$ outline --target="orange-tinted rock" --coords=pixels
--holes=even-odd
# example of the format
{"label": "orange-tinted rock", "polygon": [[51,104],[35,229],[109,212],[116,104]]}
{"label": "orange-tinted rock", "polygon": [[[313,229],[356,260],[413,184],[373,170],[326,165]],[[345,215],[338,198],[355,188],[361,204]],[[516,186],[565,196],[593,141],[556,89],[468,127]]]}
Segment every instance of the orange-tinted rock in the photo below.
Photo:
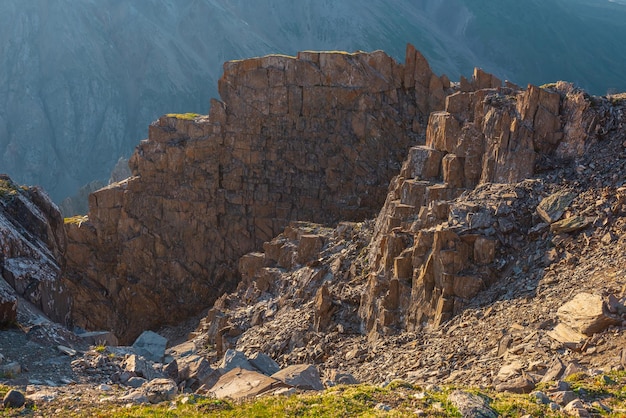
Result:
{"label": "orange-tinted rock", "polygon": [[[406,66],[413,66],[410,72],[383,52],[361,53],[301,52],[298,57],[270,56],[226,63],[218,86],[222,101],[212,100],[209,116],[168,115],[150,125],[148,139],[141,142],[129,162],[133,177],[91,194],[89,219],[80,225],[68,226],[69,250],[67,278],[75,297],[74,321],[84,328],[114,330],[122,343],[132,341],[142,330],[180,321],[205,309],[223,292],[234,288],[238,280],[236,264],[242,255],[258,249],[294,219],[328,223],[344,220],[361,220],[374,215],[385,200],[388,185],[409,147],[415,145],[414,129],[416,121],[425,120],[431,90],[435,90],[443,108],[443,82],[433,74],[423,56],[409,47]],[[266,260],[287,268],[315,256],[303,247],[297,260],[293,242],[266,251]],[[245,262],[242,268],[248,276],[259,270],[257,264]]]}

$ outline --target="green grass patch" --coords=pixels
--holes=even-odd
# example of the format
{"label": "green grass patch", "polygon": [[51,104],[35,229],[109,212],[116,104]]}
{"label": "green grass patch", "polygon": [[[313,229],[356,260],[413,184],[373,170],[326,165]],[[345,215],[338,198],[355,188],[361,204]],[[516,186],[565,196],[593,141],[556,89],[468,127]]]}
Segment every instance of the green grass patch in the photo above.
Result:
{"label": "green grass patch", "polygon": [[10,197],[14,197],[15,196],[19,193],[19,189],[13,182],[8,179],[4,178],[0,178],[0,198]]}
{"label": "green grass patch", "polygon": [[168,117],[172,117],[177,119],[186,120],[193,120],[201,115],[194,113],[171,113],[166,115]]}

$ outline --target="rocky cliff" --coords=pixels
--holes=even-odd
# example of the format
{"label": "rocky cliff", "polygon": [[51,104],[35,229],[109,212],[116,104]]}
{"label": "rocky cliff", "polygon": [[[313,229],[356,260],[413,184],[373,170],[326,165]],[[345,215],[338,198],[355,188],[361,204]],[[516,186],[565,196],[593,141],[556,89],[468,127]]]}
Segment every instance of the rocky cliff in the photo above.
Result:
{"label": "rocky cliff", "polygon": [[39,188],[19,187],[7,175],[1,175],[0,181],[0,324],[7,325],[16,322],[18,296],[33,304],[53,320],[63,324],[68,324],[71,305],[71,297],[66,286],[62,283],[61,276],[66,248],[66,239],[61,216],[58,209],[43,190]]}
{"label": "rocky cliff", "polygon": [[371,270],[369,290],[362,299],[360,311],[366,331],[383,331],[394,324],[406,329],[417,329],[425,322],[439,324],[462,310],[466,303],[498,277],[496,266],[502,270],[508,261],[500,256],[533,233],[530,229],[538,227],[532,222],[535,205],[527,205],[539,194],[529,186],[492,192],[501,196],[496,206],[485,205],[484,199],[471,199],[473,189],[492,183],[515,184],[530,178],[548,161],[580,158],[596,138],[596,127],[604,113],[595,109],[589,97],[569,84],[559,83],[549,88],[540,88],[530,85],[526,90],[503,86],[491,76],[476,69],[472,83],[461,81],[462,90],[447,97],[444,111],[431,113],[426,134],[426,145],[411,148],[399,175],[392,181],[386,203],[378,216],[370,249]]}
{"label": "rocky cliff", "polygon": [[236,259],[277,235],[291,220],[302,219],[326,223],[342,220],[360,220],[374,215],[383,204],[390,179],[397,173],[407,148],[419,143],[430,111],[443,109],[445,95],[451,91],[448,78],[435,76],[423,56],[409,45],[405,65],[399,64],[383,52],[346,54],[336,53],[301,52],[297,57],[273,56],[226,63],[218,86],[223,101],[212,100],[210,115],[176,114],[164,116],[150,126],[148,139],[141,143],[130,160],[132,177],[91,194],[89,216],[67,225],[68,244],[67,277],[74,296],[74,319],[79,326],[114,330],[123,341],[129,341],[145,329],[179,321],[209,306],[217,296],[237,284]]}

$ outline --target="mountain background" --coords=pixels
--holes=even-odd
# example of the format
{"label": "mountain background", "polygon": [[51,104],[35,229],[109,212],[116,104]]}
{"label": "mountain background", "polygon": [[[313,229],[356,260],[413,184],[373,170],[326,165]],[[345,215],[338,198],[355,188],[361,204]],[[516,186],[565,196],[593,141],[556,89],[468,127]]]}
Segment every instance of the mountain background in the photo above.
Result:
{"label": "mountain background", "polygon": [[446,73],[452,80],[471,75],[474,65],[521,85],[568,80],[596,95],[626,90],[626,58],[622,44],[626,37],[626,3],[622,0],[503,0],[496,2],[484,0],[342,0],[302,0],[298,2],[283,0],[54,0],[3,0],[0,4],[0,171],[10,174],[18,183],[42,185],[57,202],[77,192],[78,188],[95,179],[107,179],[119,156],[129,156],[137,143],[145,136],[149,123],[164,113],[179,112],[207,113],[210,97],[217,97],[217,84],[224,61],[275,53],[294,55],[300,50],[383,50],[403,62],[406,43],[411,42],[426,56],[436,73]]}

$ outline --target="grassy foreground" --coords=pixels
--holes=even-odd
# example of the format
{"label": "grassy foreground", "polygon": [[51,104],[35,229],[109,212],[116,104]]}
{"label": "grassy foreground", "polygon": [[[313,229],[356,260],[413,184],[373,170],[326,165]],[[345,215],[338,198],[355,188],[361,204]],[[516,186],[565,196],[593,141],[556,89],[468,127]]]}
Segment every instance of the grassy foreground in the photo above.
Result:
{"label": "grassy foreground", "polygon": [[[107,403],[83,406],[76,412],[76,406],[70,402],[66,404],[44,405],[27,404],[24,408],[0,410],[0,416],[46,416],[50,411],[59,416],[76,417],[192,417],[412,417],[416,416],[439,417],[461,417],[459,411],[446,400],[455,387],[430,388],[426,390],[401,381],[394,381],[384,388],[370,385],[340,386],[317,393],[286,396],[267,396],[243,402],[236,402],[212,399],[196,395],[181,395],[173,402],[144,406],[131,406]],[[593,405],[590,410],[595,416],[626,417],[626,372],[612,372],[606,375],[592,377],[582,374],[573,375],[567,380],[576,394],[589,405]],[[537,417],[566,417],[563,412],[551,410],[549,406],[538,403],[533,395],[519,395],[507,393],[498,393],[488,390],[468,389],[470,393],[479,394],[489,400],[491,406],[501,417],[520,417],[526,415]],[[2,397],[8,391],[9,387],[3,386],[0,390]]]}

